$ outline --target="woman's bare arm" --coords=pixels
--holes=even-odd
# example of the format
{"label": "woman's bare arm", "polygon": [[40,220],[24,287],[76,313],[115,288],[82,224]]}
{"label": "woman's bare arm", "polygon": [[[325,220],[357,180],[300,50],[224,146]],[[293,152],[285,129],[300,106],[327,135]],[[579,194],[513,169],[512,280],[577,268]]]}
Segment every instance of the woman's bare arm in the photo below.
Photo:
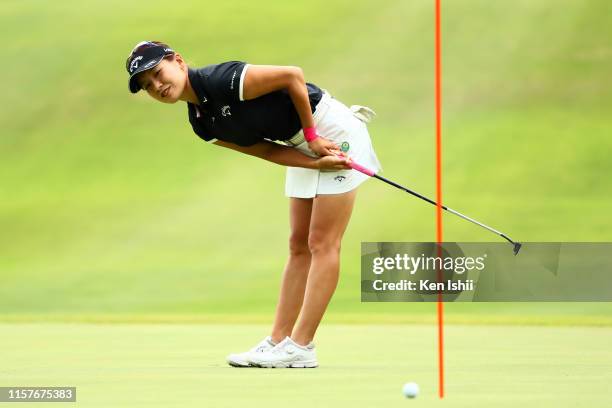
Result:
{"label": "woman's bare arm", "polygon": [[[243,87],[243,96],[245,100],[253,99],[278,90],[286,89],[299,116],[302,128],[307,128],[314,127],[314,121],[312,113],[307,89],[302,69],[298,67],[292,66],[249,65],[245,75]],[[340,151],[339,147],[331,141],[321,137],[309,142],[309,147],[317,154],[321,156],[326,155],[337,155]]]}
{"label": "woman's bare arm", "polygon": [[244,79],[243,92],[244,100],[253,99],[272,92],[283,89],[287,89],[301,121],[302,127],[310,127],[314,126],[314,122],[311,111],[309,100],[302,69],[294,66],[249,65]]}
{"label": "woman's bare arm", "polygon": [[214,144],[256,157],[281,165],[292,167],[300,167],[312,169],[332,169],[336,170],[349,168],[347,158],[342,157],[330,156],[316,159],[308,156],[293,148],[266,141],[259,142],[251,146],[240,146],[233,143],[217,140]]}

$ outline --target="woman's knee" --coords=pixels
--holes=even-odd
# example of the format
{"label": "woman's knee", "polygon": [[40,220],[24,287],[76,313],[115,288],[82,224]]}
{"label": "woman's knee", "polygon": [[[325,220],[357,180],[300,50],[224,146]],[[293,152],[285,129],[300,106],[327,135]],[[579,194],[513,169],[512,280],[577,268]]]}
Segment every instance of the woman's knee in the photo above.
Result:
{"label": "woman's knee", "polygon": [[339,254],[341,246],[341,239],[329,235],[322,232],[315,231],[311,231],[308,240],[308,247],[311,254]]}
{"label": "woman's knee", "polygon": [[310,255],[308,240],[308,232],[300,231],[292,231],[289,240],[289,252],[291,256],[301,256]]}

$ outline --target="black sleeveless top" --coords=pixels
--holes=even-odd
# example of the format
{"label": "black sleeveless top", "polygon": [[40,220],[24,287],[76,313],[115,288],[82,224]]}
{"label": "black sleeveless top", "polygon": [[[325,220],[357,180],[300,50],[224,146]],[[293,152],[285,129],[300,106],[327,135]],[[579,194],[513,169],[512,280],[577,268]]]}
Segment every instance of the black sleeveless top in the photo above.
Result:
{"label": "black sleeveless top", "polygon": [[[300,119],[287,90],[280,90],[249,100],[244,100],[243,95],[244,77],[249,65],[239,61],[231,61],[207,66],[197,69],[188,68],[189,80],[199,100],[199,105],[188,103],[189,120],[195,133],[204,140],[210,142],[221,140],[244,146],[249,146],[265,139],[272,140],[288,140],[302,128]],[[323,94],[322,88],[307,82],[310,104],[313,113]]]}

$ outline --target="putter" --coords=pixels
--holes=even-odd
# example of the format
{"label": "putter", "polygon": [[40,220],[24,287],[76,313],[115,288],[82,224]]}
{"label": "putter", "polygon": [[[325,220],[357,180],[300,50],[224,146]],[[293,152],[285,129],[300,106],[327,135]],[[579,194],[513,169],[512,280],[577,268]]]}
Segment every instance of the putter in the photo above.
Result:
{"label": "putter", "polygon": [[[420,194],[383,177],[376,174],[372,171],[352,161],[349,165],[351,168],[362,173],[380,180],[412,195],[437,206],[436,202]],[[517,255],[521,248],[522,244],[512,239],[503,233],[497,230],[475,220],[443,205],[442,204],[441,208],[464,219],[490,231],[500,236],[512,244],[514,255]]]}

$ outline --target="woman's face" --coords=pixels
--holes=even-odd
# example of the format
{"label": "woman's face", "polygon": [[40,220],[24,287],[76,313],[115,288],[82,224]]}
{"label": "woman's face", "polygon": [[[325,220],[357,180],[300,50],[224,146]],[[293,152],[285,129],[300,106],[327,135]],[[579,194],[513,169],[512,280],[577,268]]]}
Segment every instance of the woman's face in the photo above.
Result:
{"label": "woman's face", "polygon": [[178,101],[184,90],[187,80],[187,67],[183,60],[179,54],[173,54],[175,55],[164,58],[157,66],[138,75],[137,80],[143,89],[152,97],[160,102],[172,104]]}

